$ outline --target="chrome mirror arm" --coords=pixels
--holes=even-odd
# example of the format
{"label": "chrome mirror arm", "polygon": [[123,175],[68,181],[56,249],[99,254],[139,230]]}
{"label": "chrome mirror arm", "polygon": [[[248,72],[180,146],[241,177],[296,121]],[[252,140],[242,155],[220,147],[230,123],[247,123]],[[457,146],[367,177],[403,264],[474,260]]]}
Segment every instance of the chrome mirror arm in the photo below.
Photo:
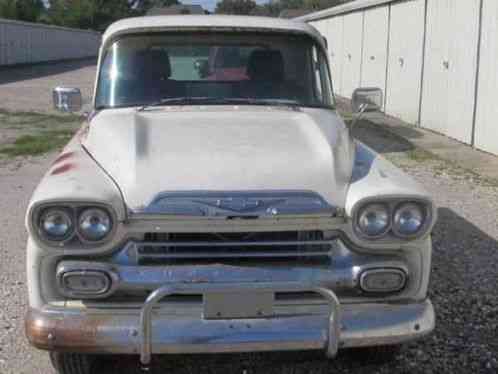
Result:
{"label": "chrome mirror arm", "polygon": [[363,115],[366,111],[368,107],[368,104],[364,103],[360,105],[358,109],[359,109],[351,123],[349,127],[349,132],[350,130],[351,134],[355,126],[363,116]]}

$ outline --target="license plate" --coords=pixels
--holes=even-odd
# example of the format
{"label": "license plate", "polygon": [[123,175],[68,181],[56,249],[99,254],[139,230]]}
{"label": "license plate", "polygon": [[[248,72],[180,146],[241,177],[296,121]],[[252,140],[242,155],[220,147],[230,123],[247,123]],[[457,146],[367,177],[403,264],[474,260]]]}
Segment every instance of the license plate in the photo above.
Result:
{"label": "license plate", "polygon": [[273,310],[274,292],[244,292],[211,292],[205,293],[203,298],[204,308],[204,319],[233,319],[256,318],[263,318],[273,315]]}

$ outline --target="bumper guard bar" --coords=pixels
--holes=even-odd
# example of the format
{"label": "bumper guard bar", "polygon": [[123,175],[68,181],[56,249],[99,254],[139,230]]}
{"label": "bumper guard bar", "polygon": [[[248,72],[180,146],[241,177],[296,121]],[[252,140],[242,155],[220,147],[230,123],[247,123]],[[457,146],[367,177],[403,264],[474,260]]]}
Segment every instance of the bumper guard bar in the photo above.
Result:
{"label": "bumper guard bar", "polygon": [[275,283],[262,283],[233,284],[219,283],[190,283],[166,285],[155,290],[148,297],[140,313],[140,337],[139,344],[140,360],[142,364],[146,366],[150,364],[153,347],[152,346],[152,320],[154,307],[165,297],[174,294],[180,294],[185,295],[212,292],[241,292],[245,291],[276,292],[314,292],[319,294],[326,299],[330,307],[328,330],[326,349],[326,353],[329,358],[335,357],[339,347],[341,313],[339,300],[333,291],[315,284],[310,284],[306,285],[287,282]]}

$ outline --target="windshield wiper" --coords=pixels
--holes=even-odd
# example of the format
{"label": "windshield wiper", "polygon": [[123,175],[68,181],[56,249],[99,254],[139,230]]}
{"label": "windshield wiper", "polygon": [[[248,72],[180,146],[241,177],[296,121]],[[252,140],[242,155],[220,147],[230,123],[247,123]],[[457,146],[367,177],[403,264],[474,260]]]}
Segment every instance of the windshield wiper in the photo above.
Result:
{"label": "windshield wiper", "polygon": [[223,100],[228,103],[233,104],[238,104],[261,105],[285,106],[299,106],[301,105],[298,101],[289,99],[269,98],[224,98]]}
{"label": "windshield wiper", "polygon": [[142,111],[148,108],[158,106],[170,104],[181,104],[185,105],[194,104],[221,104],[219,105],[228,104],[238,104],[261,105],[297,106],[301,104],[295,100],[283,99],[271,99],[249,98],[241,98],[207,97],[169,97],[171,98],[166,98],[150,103],[144,105],[138,108],[137,111]]}
{"label": "windshield wiper", "polygon": [[229,99],[222,98],[216,97],[173,97],[169,98],[164,98],[155,102],[149,103],[142,106],[137,111],[142,111],[150,107],[152,107],[170,104],[180,104],[184,105],[195,104],[210,104],[214,103],[225,104],[229,103]]}

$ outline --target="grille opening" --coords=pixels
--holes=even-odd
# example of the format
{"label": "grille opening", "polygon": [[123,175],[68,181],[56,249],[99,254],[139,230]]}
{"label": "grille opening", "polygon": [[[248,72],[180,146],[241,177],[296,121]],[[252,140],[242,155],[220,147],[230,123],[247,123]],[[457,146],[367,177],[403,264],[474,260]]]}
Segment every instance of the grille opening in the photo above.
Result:
{"label": "grille opening", "polygon": [[287,264],[291,261],[299,260],[300,264],[312,264],[323,263],[328,260],[332,242],[323,240],[323,231],[278,231],[276,232],[210,233],[145,233],[143,242],[136,244],[138,261],[140,265],[159,265],[172,263],[179,264],[209,264],[213,263],[255,265],[267,264],[272,265]]}
{"label": "grille opening", "polygon": [[[122,305],[127,304],[131,307],[140,307],[144,303],[151,291],[144,291],[130,292],[122,291],[124,292],[119,292],[103,300],[85,300],[84,303],[88,306],[98,306],[103,303],[107,305],[114,304]],[[325,300],[321,295],[311,292],[276,292],[274,298],[275,303],[295,302],[299,301],[303,302],[310,301],[310,302],[315,301]],[[194,294],[190,295],[174,294],[161,299],[159,305],[181,303],[196,305],[201,305],[203,301],[203,297],[202,294]]]}

